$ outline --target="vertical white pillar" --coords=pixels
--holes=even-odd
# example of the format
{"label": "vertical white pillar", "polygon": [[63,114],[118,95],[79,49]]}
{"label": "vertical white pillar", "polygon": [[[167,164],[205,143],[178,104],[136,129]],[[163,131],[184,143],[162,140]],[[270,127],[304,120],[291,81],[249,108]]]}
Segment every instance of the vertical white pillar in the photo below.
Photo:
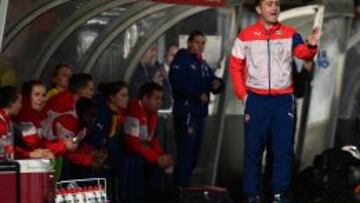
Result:
{"label": "vertical white pillar", "polygon": [[0,52],[2,52],[2,45],[4,34],[5,25],[6,21],[7,11],[8,4],[8,0],[0,0]]}

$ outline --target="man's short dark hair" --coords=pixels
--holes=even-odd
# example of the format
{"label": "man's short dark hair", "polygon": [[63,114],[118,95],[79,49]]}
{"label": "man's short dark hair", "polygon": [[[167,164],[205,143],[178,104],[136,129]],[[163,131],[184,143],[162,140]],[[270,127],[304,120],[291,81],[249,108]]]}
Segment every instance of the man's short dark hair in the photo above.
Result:
{"label": "man's short dark hair", "polygon": [[76,92],[81,89],[85,88],[88,84],[88,83],[92,81],[92,78],[90,74],[84,73],[77,73],[70,78],[69,83],[69,91],[74,92]]}
{"label": "man's short dark hair", "polygon": [[0,108],[5,108],[9,107],[18,100],[20,96],[20,92],[16,87],[12,86],[2,86],[4,87],[0,87]]}
{"label": "man's short dark hair", "polygon": [[57,65],[56,65],[53,72],[53,77],[56,77],[59,73],[59,72],[63,67],[67,68],[71,70],[72,69],[72,65],[70,64],[62,63]]}
{"label": "man's short dark hair", "polygon": [[260,4],[263,3],[261,2],[265,0],[255,0],[255,6],[260,6]]}
{"label": "man's short dark hair", "polygon": [[200,36],[205,37],[205,35],[202,31],[198,30],[193,30],[195,31],[192,31],[189,35],[188,41],[190,42],[194,40],[196,36]]}
{"label": "man's short dark hair", "polygon": [[152,95],[154,91],[158,91],[162,92],[163,91],[163,87],[159,84],[154,82],[147,82],[143,84],[140,89],[138,94],[138,98],[141,99],[145,96],[150,96]]}

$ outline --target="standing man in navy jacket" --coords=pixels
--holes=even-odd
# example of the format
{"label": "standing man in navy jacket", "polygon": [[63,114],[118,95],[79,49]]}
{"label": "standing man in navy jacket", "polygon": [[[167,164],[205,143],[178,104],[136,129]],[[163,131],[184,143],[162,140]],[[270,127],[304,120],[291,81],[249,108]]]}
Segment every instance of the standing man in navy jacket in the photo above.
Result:
{"label": "standing man in navy jacket", "polygon": [[174,123],[174,127],[177,140],[177,159],[174,174],[174,183],[176,187],[187,187],[190,185],[191,171],[195,168],[203,135],[204,125],[204,120],[208,113],[208,108],[210,92],[216,94],[221,92],[224,88],[224,81],[214,75],[213,71],[202,57],[205,48],[206,38],[203,32],[199,31],[194,31],[190,33],[187,44],[188,48],[179,50],[172,63],[170,69],[169,76],[174,102],[173,109]]}

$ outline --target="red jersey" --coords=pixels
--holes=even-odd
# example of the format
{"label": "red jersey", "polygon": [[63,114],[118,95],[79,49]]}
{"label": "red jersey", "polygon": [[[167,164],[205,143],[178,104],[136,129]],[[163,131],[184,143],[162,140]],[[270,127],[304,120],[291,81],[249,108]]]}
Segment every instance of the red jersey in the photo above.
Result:
{"label": "red jersey", "polygon": [[[59,139],[71,138],[75,138],[79,141],[83,140],[86,136],[87,132],[86,128],[81,128],[78,123],[76,116],[73,114],[64,114],[54,119],[52,126],[53,134]],[[67,152],[63,155],[65,159],[67,159],[73,163],[82,165],[87,166],[91,165],[92,161],[92,153],[93,147],[86,143],[79,146],[75,151],[71,152]]]}
{"label": "red jersey", "polygon": [[1,147],[5,147],[3,149],[4,154],[1,155],[12,154],[14,151],[13,143],[14,145],[13,137],[14,139],[13,130],[13,125],[10,116],[2,109],[0,109],[0,139],[4,139],[1,141],[3,142]]}
{"label": "red jersey", "polygon": [[125,134],[124,138],[125,142],[125,148],[130,151],[137,153],[151,163],[156,163],[159,156],[163,154],[163,150],[155,133],[158,122],[158,117],[157,113],[146,113],[143,107],[141,100],[136,99],[132,99],[129,103],[125,116],[124,128]]}
{"label": "red jersey", "polygon": [[229,67],[236,95],[239,99],[244,99],[248,91],[263,95],[274,95],[293,94],[292,66],[292,61],[294,56],[301,59],[308,60],[312,60],[317,52],[317,47],[306,45],[301,36],[296,30],[278,22],[267,30],[260,19],[256,24],[252,25],[240,32],[235,42],[232,50],[232,54],[230,58]]}
{"label": "red jersey", "polygon": [[47,139],[50,138],[42,133],[42,127],[41,122],[46,118],[46,114],[43,112],[38,112],[33,109],[29,101],[24,99],[22,108],[19,113],[16,119],[16,122],[21,130],[22,140],[29,150],[34,150],[40,148],[46,148],[52,151],[56,155],[63,154],[66,150],[66,146],[64,141],[59,139]]}

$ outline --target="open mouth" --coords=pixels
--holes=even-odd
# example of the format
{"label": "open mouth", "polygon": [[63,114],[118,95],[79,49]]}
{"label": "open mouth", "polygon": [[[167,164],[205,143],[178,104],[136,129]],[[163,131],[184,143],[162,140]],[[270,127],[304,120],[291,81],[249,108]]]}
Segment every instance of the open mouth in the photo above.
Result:
{"label": "open mouth", "polygon": [[40,108],[44,106],[44,104],[42,103],[40,104],[36,104],[37,107]]}

